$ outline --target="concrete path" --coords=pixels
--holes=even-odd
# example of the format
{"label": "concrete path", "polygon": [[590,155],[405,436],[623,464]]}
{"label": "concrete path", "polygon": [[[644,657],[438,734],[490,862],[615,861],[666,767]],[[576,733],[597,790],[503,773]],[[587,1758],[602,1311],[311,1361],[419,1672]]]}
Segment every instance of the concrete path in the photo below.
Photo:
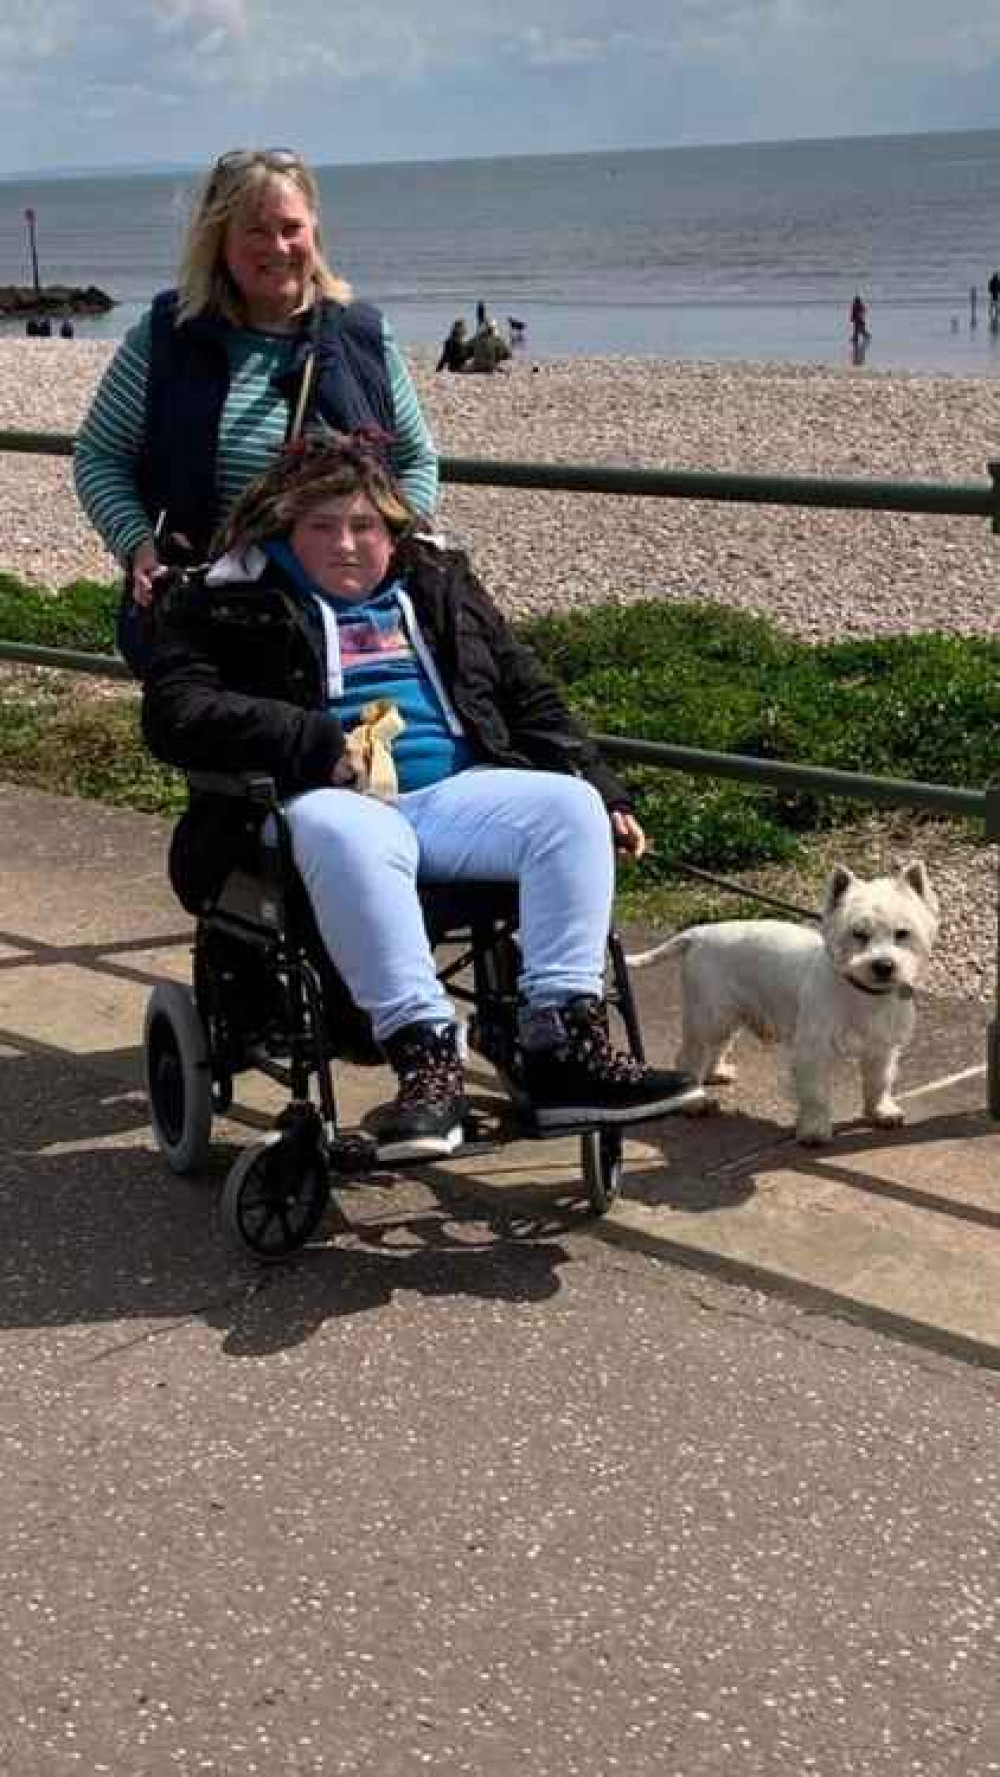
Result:
{"label": "concrete path", "polygon": [[[905,1063],[901,1089],[911,1120],[901,1132],[879,1133],[857,1123],[856,1084],[848,1071],[838,1091],[842,1119],[834,1144],[821,1152],[804,1152],[790,1136],[791,1111],[779,1056],[745,1043],[740,1083],[721,1094],[718,1114],[651,1125],[628,1142],[625,1193],[594,1236],[638,1245],[672,1260],[855,1316],[923,1343],[1000,1367],[1000,1128],[985,1115],[986,1007],[927,1000],[921,1007],[916,1041]],[[189,924],[169,895],[162,868],[168,824],[151,817],[0,786],[0,1112],[7,1127],[28,1132],[52,1161],[73,1151],[73,1115],[63,1125],[56,1106],[101,1086],[101,1130],[115,1143],[115,1168],[139,1164],[160,1191],[168,1188],[150,1154],[140,1085],[142,1012],[150,987],[159,978],[189,979]],[[521,1144],[486,1159],[458,1161],[443,1171],[463,1189],[513,1214],[558,1202],[580,1202],[577,1143]],[[670,1058],[677,1032],[677,980],[668,966],[636,978],[649,1053]],[[380,1071],[345,1071],[346,1110],[357,1117],[387,1084]],[[252,1133],[229,1122],[220,1129],[220,1169]],[[488,1074],[474,1072],[473,1090],[490,1093]],[[89,1115],[76,1136],[98,1134]],[[249,1092],[259,1111],[271,1101]]]}
{"label": "concrete path", "polygon": [[[983,1014],[967,1007],[927,1007],[907,1073],[914,1123],[892,1139],[847,1126],[819,1159],[791,1145],[766,1056],[749,1068],[736,1108],[708,1120],[668,1122],[630,1143],[626,1196],[603,1224],[585,1215],[574,1144],[532,1145],[342,1192],[347,1221],[291,1263],[263,1271],[221,1240],[216,1210],[222,1173],[251,1130],[224,1122],[210,1177],[175,1180],[151,1147],[139,1077],[138,1033],[151,982],[188,975],[187,930],[163,885],[164,824],[99,806],[0,790],[0,1772],[23,1777],[408,1777],[427,1769],[446,1777],[720,1777],[982,1776],[1000,1770],[996,1553],[1000,1452],[997,1136],[982,1117]],[[668,978],[641,977],[651,1049],[667,1054],[676,1022]],[[371,1100],[374,1074],[347,1082],[355,1109]]]}

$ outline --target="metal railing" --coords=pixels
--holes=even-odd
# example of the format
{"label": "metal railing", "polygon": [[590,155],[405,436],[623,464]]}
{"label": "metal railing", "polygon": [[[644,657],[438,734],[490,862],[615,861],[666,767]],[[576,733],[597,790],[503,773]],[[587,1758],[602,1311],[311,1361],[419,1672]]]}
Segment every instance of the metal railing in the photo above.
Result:
{"label": "metal railing", "polygon": [[988,463],[989,482],[979,483],[891,482],[867,478],[823,478],[703,471],[648,470],[587,465],[525,463],[488,459],[441,458],[442,480],[458,484],[527,489],[705,500],[733,503],[790,505],[841,510],[867,510],[915,514],[981,517],[991,519],[994,532],[1000,534],[1000,460]]}
{"label": "metal railing", "polygon": [[[991,519],[993,531],[1000,534],[1000,459],[987,463],[989,481],[980,483],[892,482],[877,479],[804,477],[705,471],[654,470],[595,465],[523,462],[442,456],[439,463],[443,482],[461,485],[762,504],[792,505],[827,509],[884,511],[915,514],[981,517]],[[0,451],[70,457],[74,452],[73,434],[4,430],[0,432]]]}
{"label": "metal railing", "polygon": [[[987,463],[989,481],[978,483],[890,482],[865,478],[827,478],[648,469],[444,457],[439,460],[442,481],[453,484],[638,497],[669,498],[986,518],[1000,535],[1000,459]],[[696,775],[735,780],[785,790],[810,790],[829,796],[985,820],[987,838],[1000,841],[1000,788],[976,790],[867,775],[607,735],[593,737],[607,757]],[[0,659],[114,678],[130,679],[129,669],[117,657],[0,641]],[[1000,896],[997,892],[997,993],[987,1039],[988,1111],[1000,1120]],[[0,430],[0,451],[71,457],[75,442],[72,434]]]}

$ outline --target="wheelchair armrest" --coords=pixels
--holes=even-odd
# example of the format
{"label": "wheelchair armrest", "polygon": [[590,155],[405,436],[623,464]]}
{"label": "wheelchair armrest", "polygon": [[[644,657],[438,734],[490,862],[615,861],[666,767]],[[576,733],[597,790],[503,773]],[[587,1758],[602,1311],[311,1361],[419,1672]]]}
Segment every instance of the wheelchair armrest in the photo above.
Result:
{"label": "wheelchair armrest", "polygon": [[220,773],[208,771],[187,772],[187,782],[192,791],[226,797],[238,800],[247,800],[273,810],[277,808],[278,802],[274,779],[267,774],[254,772],[240,773]]}

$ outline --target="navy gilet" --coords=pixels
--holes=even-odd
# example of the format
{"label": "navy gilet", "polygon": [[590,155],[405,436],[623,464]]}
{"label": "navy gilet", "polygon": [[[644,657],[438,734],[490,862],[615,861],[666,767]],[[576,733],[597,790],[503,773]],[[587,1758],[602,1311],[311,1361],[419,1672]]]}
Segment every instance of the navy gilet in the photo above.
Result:
{"label": "navy gilet", "polygon": [[[220,517],[216,467],[219,427],[231,377],[225,339],[230,325],[216,316],[197,316],[177,326],[178,293],[166,290],[154,298],[151,311],[151,335],[143,443],[138,464],[138,490],[152,527],[162,511],[167,514],[165,530],[183,533],[192,541],[194,560],[204,560]],[[395,426],[390,376],[385,357],[380,310],[357,301],[346,306],[322,298],[296,340],[291,365],[276,382],[293,410],[304,361],[314,344],[317,364],[308,411],[340,432],[373,425],[391,434]]]}

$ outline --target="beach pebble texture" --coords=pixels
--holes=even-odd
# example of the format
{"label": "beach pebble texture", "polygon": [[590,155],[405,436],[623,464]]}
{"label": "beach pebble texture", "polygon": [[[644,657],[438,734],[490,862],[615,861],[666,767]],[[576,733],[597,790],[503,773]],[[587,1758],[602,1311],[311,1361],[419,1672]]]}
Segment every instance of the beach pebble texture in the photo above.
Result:
{"label": "beach pebble texture", "polygon": [[[445,487],[440,511],[447,534],[469,548],[488,587],[509,616],[538,614],[612,600],[703,598],[761,613],[805,640],[935,630],[1000,636],[1000,543],[985,520],[734,505],[719,503]],[[433,374],[433,355],[415,352],[411,360],[422,403],[443,455],[504,459],[986,484],[990,458],[1000,458],[1000,383],[993,379],[784,364],[683,363],[643,358],[517,360],[492,377]],[[54,588],[81,574],[106,578],[113,565],[74,502],[68,460],[0,453],[0,567]],[[105,342],[0,339],[0,429],[74,431],[114,346]],[[933,861],[946,919],[932,983],[937,991],[989,995],[995,978],[996,854],[964,849],[953,862],[942,848]]]}
{"label": "beach pebble texture", "polygon": [[[836,512],[675,500],[446,487],[440,512],[449,534],[469,546],[498,602],[511,614],[537,613],[615,599],[701,597],[761,612],[805,639],[932,629],[1000,634],[1000,543],[983,519]],[[519,360],[492,377],[433,374],[431,356],[419,352],[412,359],[421,399],[443,455],[747,472],[986,483],[988,459],[1000,456],[1000,386],[993,379],[774,364],[677,363],[646,358]],[[48,585],[109,570],[110,561],[74,503],[66,460],[0,454],[0,566]],[[113,348],[104,342],[0,339],[0,429],[74,431]]]}

